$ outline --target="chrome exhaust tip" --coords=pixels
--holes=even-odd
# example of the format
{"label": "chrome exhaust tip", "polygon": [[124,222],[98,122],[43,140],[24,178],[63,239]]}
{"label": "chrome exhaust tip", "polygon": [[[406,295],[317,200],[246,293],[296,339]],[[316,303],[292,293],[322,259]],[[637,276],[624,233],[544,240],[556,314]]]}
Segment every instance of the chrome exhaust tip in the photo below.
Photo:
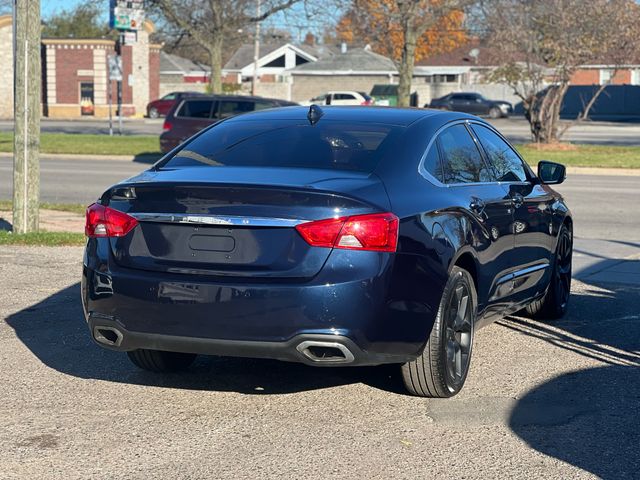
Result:
{"label": "chrome exhaust tip", "polygon": [[113,327],[107,326],[95,326],[93,330],[94,339],[99,343],[109,346],[114,347],[118,347],[121,345],[123,338],[123,334],[117,329]]}
{"label": "chrome exhaust tip", "polygon": [[296,350],[312,362],[317,363],[332,363],[341,364],[354,362],[355,358],[351,351],[344,345],[340,343],[311,340],[306,340],[297,345]]}

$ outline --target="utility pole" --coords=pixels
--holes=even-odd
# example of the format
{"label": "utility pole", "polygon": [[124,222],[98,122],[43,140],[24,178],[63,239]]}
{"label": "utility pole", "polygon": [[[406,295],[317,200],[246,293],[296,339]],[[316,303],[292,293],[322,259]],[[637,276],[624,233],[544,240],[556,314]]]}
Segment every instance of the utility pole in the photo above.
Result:
{"label": "utility pole", "polygon": [[39,200],[39,166],[41,95],[41,39],[40,0],[13,0],[13,39],[14,77],[14,153],[13,232],[20,234],[38,230]]}
{"label": "utility pole", "polygon": [[[257,93],[257,89],[258,63],[260,52],[260,21],[256,21],[256,27],[254,43],[254,65],[252,81],[251,90],[254,97]],[[256,11],[256,18],[259,18],[261,14],[261,0],[257,0]]]}

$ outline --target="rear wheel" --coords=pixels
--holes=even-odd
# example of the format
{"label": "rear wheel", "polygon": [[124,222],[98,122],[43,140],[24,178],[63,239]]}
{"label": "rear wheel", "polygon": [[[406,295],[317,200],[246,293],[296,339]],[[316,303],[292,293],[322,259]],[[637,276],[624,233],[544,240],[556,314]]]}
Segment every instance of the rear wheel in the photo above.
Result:
{"label": "rear wheel", "polygon": [[425,397],[444,398],[453,396],[461,390],[466,379],[470,363],[473,341],[477,301],[476,293],[472,276],[465,270],[454,266],[442,296],[436,319],[427,343],[421,355],[414,360],[402,365],[402,375],[405,386],[411,394]]}
{"label": "rear wheel", "polygon": [[527,315],[533,318],[540,319],[553,320],[561,318],[567,312],[570,294],[572,267],[572,230],[566,225],[562,225],[559,233],[551,280],[546,293],[542,298],[533,302],[525,308]]}
{"label": "rear wheel", "polygon": [[154,372],[172,372],[184,370],[188,368],[193,363],[197,356],[196,354],[171,352],[153,350],[139,349],[127,352],[129,358],[133,364],[142,369]]}

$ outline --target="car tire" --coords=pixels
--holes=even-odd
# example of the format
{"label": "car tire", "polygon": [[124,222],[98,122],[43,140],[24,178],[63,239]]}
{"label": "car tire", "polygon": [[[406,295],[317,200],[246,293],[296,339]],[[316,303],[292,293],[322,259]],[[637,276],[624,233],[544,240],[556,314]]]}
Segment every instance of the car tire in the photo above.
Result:
{"label": "car tire", "polygon": [[537,319],[544,320],[555,320],[564,316],[567,312],[570,297],[571,277],[572,243],[573,240],[571,228],[565,224],[563,224],[558,235],[556,250],[553,261],[553,267],[552,274],[549,286],[544,296],[528,305],[525,310],[527,316]]}
{"label": "car tire", "polygon": [[502,111],[497,107],[493,107],[489,110],[489,114],[490,118],[495,119],[497,119],[501,117],[502,115]]}
{"label": "car tire", "polygon": [[173,372],[185,370],[193,363],[197,356],[196,354],[172,352],[153,350],[140,349],[127,352],[129,358],[133,364],[140,368],[148,371],[160,373],[167,372]]}
{"label": "car tire", "polygon": [[156,119],[160,116],[158,111],[157,109],[152,107],[152,108],[149,109],[148,113],[148,117],[152,119]]}
{"label": "car tire", "polygon": [[473,279],[467,270],[454,266],[444,290],[432,330],[423,351],[415,360],[405,363],[401,368],[404,383],[409,393],[420,397],[447,398],[455,395],[463,388],[469,368],[473,343],[477,305],[477,297]]}

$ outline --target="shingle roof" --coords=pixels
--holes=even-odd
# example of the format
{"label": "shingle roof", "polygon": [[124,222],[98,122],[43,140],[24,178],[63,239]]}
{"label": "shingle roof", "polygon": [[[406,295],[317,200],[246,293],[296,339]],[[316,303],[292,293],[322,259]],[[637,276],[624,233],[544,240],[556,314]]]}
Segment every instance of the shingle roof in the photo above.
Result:
{"label": "shingle roof", "polygon": [[[500,53],[482,44],[478,41],[472,41],[449,52],[439,54],[425,58],[423,58],[416,62],[416,66],[465,66],[470,67],[474,66],[481,67],[496,66],[501,64],[500,59]],[[471,54],[472,51],[478,55],[474,58]]]}
{"label": "shingle roof", "polygon": [[177,73],[179,72],[185,74],[197,71],[208,72],[210,68],[204,65],[198,64],[186,58],[160,51],[160,73]]}
{"label": "shingle roof", "polygon": [[347,73],[354,72],[374,72],[397,73],[395,65],[391,59],[373,52],[368,48],[364,48],[354,48],[350,49],[345,53],[334,53],[315,62],[311,62],[300,65],[290,71],[294,74],[299,73],[301,74],[312,72],[343,72]]}

